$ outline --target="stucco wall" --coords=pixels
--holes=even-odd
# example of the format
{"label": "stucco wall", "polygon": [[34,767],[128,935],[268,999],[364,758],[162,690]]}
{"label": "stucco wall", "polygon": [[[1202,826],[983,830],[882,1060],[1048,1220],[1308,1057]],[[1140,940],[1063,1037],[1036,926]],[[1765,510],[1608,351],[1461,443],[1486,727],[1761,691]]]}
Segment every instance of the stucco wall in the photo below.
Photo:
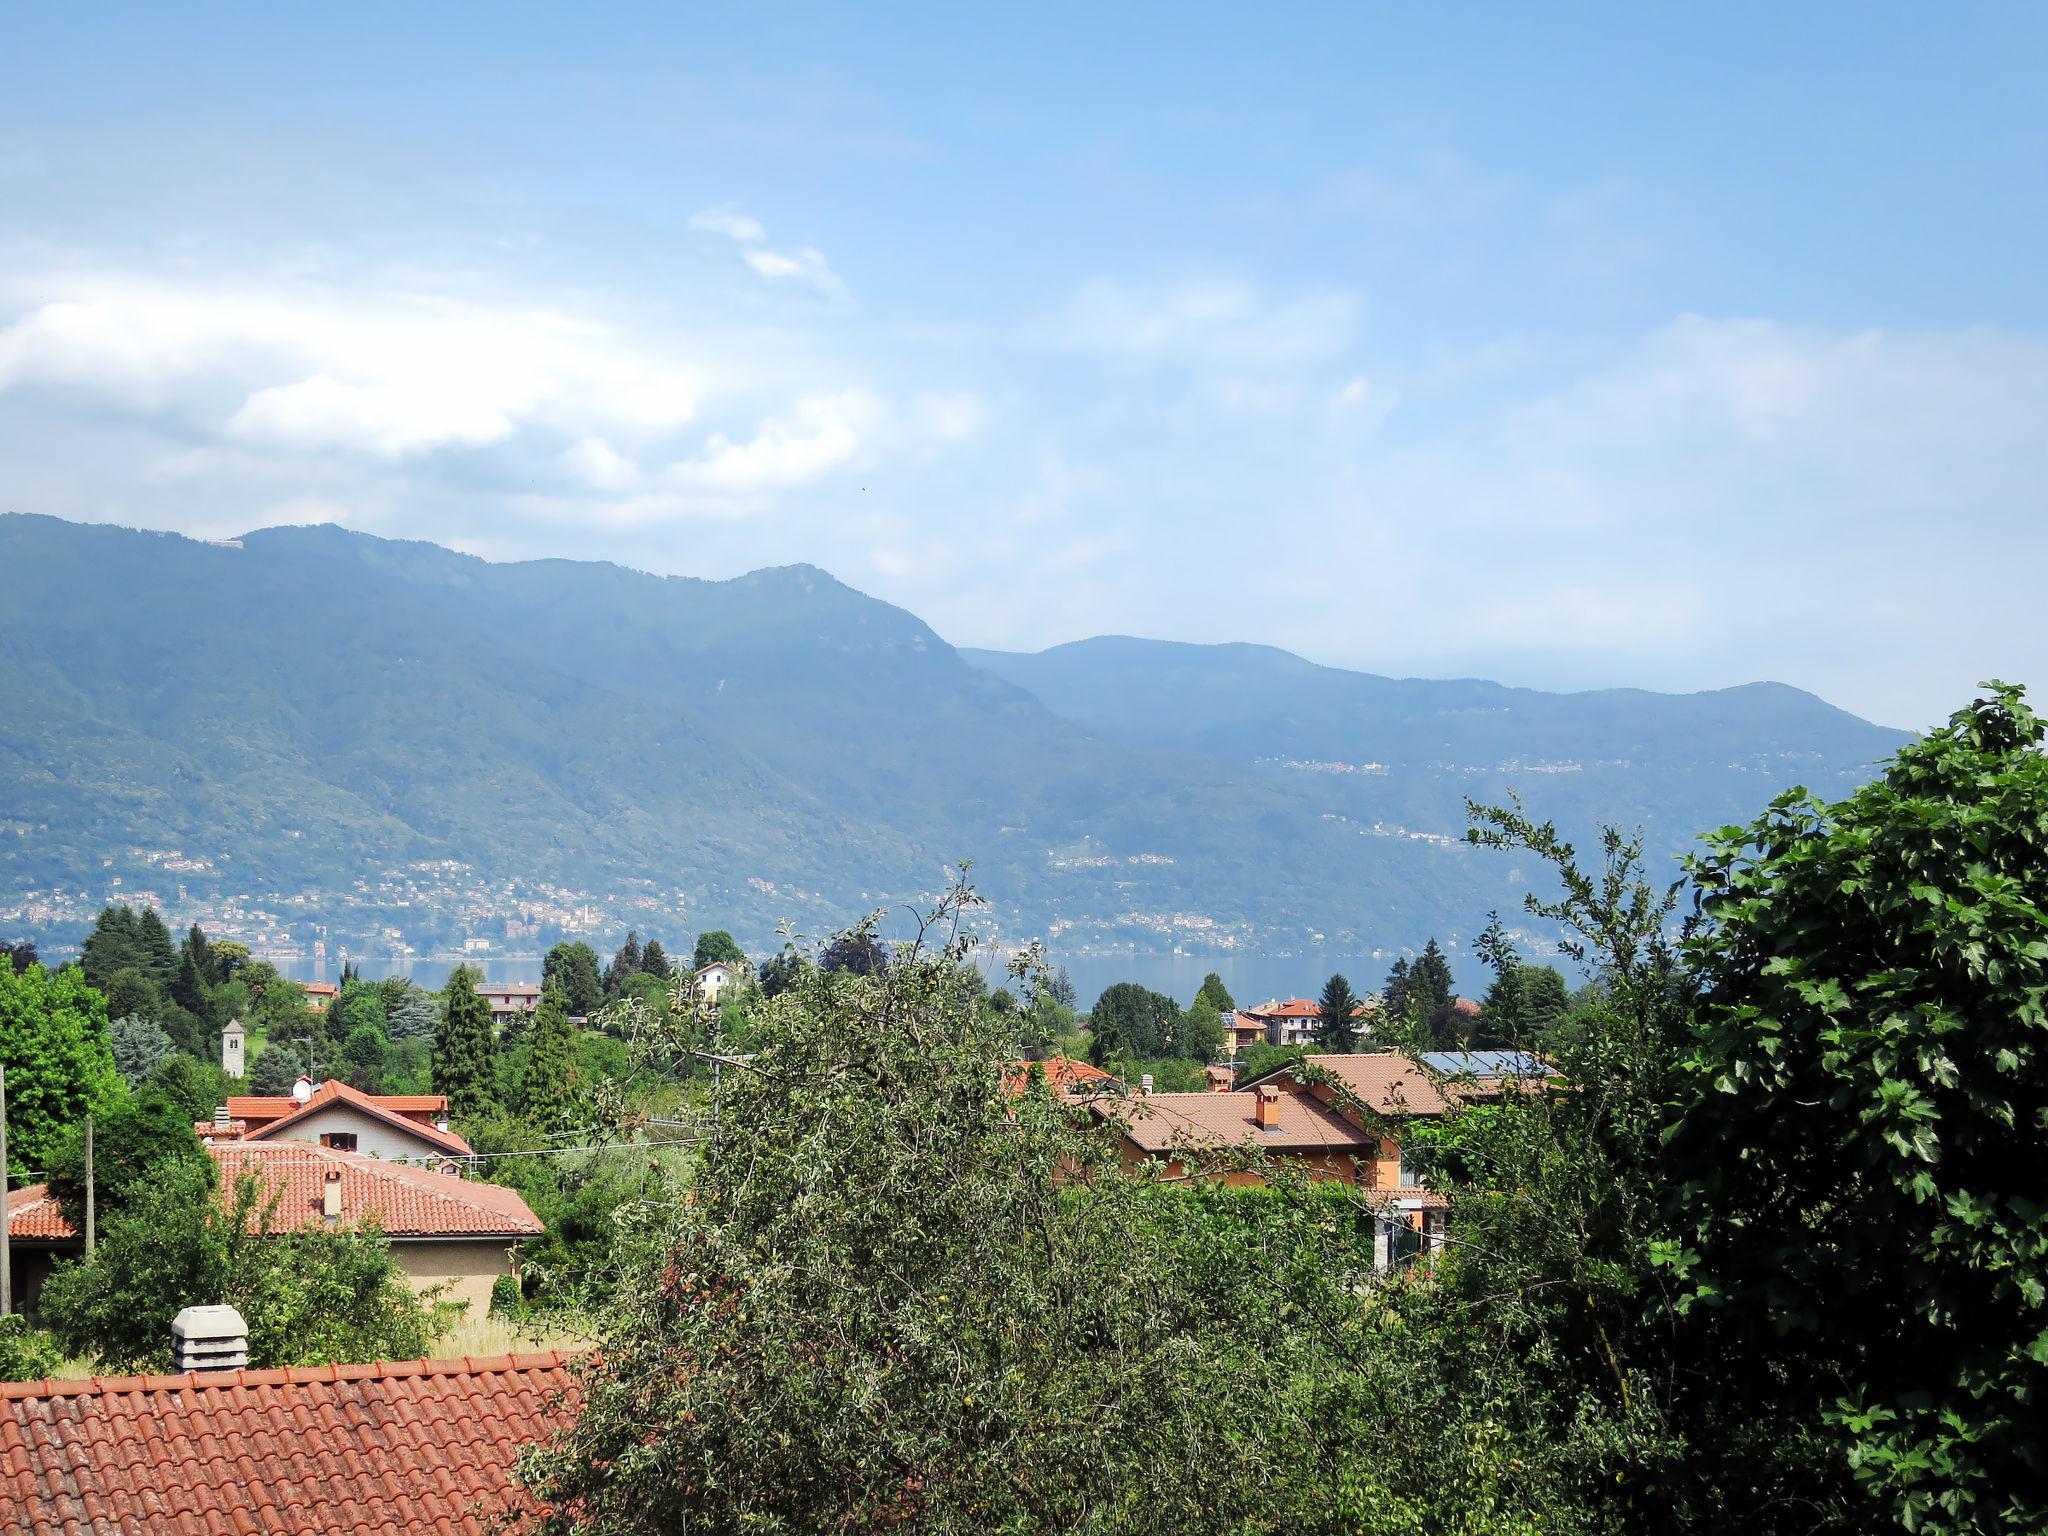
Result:
{"label": "stucco wall", "polygon": [[470,1317],[481,1317],[488,1309],[494,1279],[513,1273],[510,1257],[513,1241],[503,1238],[431,1241],[393,1239],[393,1257],[416,1292],[446,1283],[450,1286],[437,1300],[468,1302]]}
{"label": "stucco wall", "polygon": [[358,1137],[356,1149],[361,1154],[388,1158],[418,1159],[427,1157],[440,1158],[448,1156],[447,1152],[426,1140],[366,1115],[346,1104],[332,1104],[324,1107],[267,1140],[286,1140],[318,1143],[322,1135],[331,1132],[354,1132]]}

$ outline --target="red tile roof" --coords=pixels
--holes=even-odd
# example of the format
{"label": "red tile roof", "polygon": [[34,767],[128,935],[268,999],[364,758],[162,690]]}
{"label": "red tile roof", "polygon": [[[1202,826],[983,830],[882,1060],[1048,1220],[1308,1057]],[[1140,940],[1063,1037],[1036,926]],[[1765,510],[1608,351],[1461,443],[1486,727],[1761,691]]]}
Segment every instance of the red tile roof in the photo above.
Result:
{"label": "red tile roof", "polygon": [[[1304,1058],[1301,1066],[1329,1073],[1368,1108],[1385,1115],[1427,1115],[1443,1113],[1449,1105],[1437,1079],[1398,1052],[1386,1051],[1354,1054],[1317,1054]],[[1241,1095],[1258,1083],[1272,1082],[1283,1077],[1299,1082],[1292,1063],[1238,1086]]]}
{"label": "red tile roof", "polygon": [[1271,1129],[1259,1127],[1254,1118],[1254,1095],[1200,1091],[1095,1100],[1091,1106],[1099,1118],[1116,1123],[1131,1143],[1147,1153],[1168,1153],[1176,1150],[1217,1151],[1252,1145],[1292,1152],[1320,1150],[1370,1155],[1378,1147],[1378,1138],[1303,1094],[1283,1093],[1278,1096],[1275,1125]]}
{"label": "red tile roof", "polygon": [[[306,1117],[339,1102],[419,1137],[430,1145],[456,1156],[468,1156],[473,1150],[465,1138],[434,1126],[430,1115],[445,1111],[446,1099],[437,1095],[371,1096],[338,1079],[328,1079],[301,1105],[295,1104],[291,1110],[248,1131],[248,1140],[258,1140],[276,1136]],[[254,1122],[263,1119],[261,1099],[229,1097],[229,1113]]]}
{"label": "red tile roof", "polygon": [[[375,1223],[392,1238],[534,1236],[545,1229],[520,1195],[514,1189],[306,1143],[240,1141],[211,1143],[208,1149],[219,1166],[224,1196],[248,1172],[279,1198],[271,1217],[272,1230],[325,1226],[324,1193],[329,1171],[341,1173],[342,1224]],[[77,1236],[45,1185],[9,1192],[9,1236],[22,1239],[68,1240]]]}
{"label": "red tile roof", "polygon": [[547,1353],[436,1361],[0,1384],[0,1507],[19,1531],[197,1536],[227,1532],[320,1533],[324,1536],[450,1536],[494,1530],[494,1515],[535,1510],[512,1476],[519,1449],[569,1422],[577,1392],[568,1358]]}
{"label": "red tile roof", "polygon": [[1118,1086],[1117,1080],[1108,1073],[1085,1061],[1065,1056],[1052,1056],[1041,1061],[1015,1063],[1005,1077],[1005,1090],[1013,1095],[1022,1093],[1034,1067],[1039,1070],[1047,1084],[1057,1091],[1070,1095],[1111,1090]]}

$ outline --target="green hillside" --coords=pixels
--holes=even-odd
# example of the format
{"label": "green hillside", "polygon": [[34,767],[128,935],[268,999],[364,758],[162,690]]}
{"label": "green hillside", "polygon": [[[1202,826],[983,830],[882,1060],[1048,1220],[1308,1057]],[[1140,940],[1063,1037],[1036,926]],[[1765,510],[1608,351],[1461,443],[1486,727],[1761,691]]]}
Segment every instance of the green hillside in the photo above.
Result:
{"label": "green hillside", "polygon": [[[1002,931],[1153,948],[1409,942],[1423,930],[1467,931],[1514,896],[1514,870],[1414,833],[1457,834],[1462,796],[1518,784],[1536,806],[1581,820],[1597,806],[1644,821],[1672,849],[1794,780],[1837,789],[1900,739],[1793,690],[1766,686],[1682,699],[1634,692],[1551,696],[1476,683],[1399,682],[1316,667],[1279,651],[1100,640],[1028,657],[956,651],[916,618],[803,566],[711,583],[567,561],[502,564],[326,527],[266,529],[231,546],[12,514],[0,519],[0,907],[67,892],[168,887],[163,852],[177,850],[189,899],[261,898],[295,934],[322,923],[458,931],[498,905],[588,902],[700,913],[762,946],[785,917],[812,929],[936,888],[951,861],[973,859]],[[1385,762],[1371,774],[1288,767],[1286,761]]]}

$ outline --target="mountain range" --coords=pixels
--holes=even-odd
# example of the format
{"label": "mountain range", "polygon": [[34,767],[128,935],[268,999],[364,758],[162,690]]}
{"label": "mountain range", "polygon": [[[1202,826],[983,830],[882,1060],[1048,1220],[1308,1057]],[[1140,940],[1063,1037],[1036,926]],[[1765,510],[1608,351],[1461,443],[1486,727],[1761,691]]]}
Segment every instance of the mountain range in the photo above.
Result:
{"label": "mountain range", "polygon": [[1000,936],[1048,935],[1056,947],[1355,953],[1475,930],[1491,907],[1511,911],[1539,872],[1461,844],[1466,796],[1495,801],[1512,792],[1582,841],[1601,818],[1642,827],[1661,870],[1705,828],[1748,817],[1792,783],[1833,795],[1859,782],[1906,738],[1777,683],[1674,696],[1623,689],[1558,695],[1474,681],[1394,679],[1320,666],[1274,648],[1101,637],[1029,655],[953,648],[916,617],[802,565],[713,582],[562,559],[506,564],[326,526],[271,528],[221,543],[9,513],[0,524],[0,925],[65,938],[95,902],[134,891],[297,942],[311,934],[435,944],[483,931],[515,943],[603,913],[664,915],[666,933],[722,925],[762,948],[782,920],[819,934],[883,903],[917,900],[968,859]]}

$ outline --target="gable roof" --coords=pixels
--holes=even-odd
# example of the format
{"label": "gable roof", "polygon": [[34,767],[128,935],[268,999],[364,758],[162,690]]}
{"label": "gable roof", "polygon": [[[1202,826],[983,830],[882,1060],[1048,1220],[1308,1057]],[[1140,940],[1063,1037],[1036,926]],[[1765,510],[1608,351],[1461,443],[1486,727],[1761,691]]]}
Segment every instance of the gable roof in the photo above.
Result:
{"label": "gable roof", "polygon": [[1129,1099],[1095,1100],[1090,1106],[1100,1119],[1115,1123],[1128,1140],[1147,1153],[1168,1153],[1179,1150],[1217,1151],[1252,1145],[1292,1152],[1319,1150],[1368,1154],[1378,1147],[1378,1138],[1312,1098],[1302,1094],[1279,1094],[1275,1126],[1262,1129],[1254,1119],[1255,1096],[1239,1093],[1195,1092],[1156,1093]]}
{"label": "gable roof", "polygon": [[[510,1239],[539,1235],[545,1228],[521,1196],[510,1188],[302,1142],[221,1141],[207,1146],[220,1170],[220,1186],[224,1199],[244,1174],[253,1174],[277,1203],[271,1215],[273,1231],[325,1226],[324,1197],[329,1172],[340,1173],[342,1224],[374,1223],[390,1238],[502,1237]],[[77,1235],[44,1184],[9,1193],[8,1217],[10,1238],[67,1241]]]}
{"label": "gable roof", "polygon": [[1014,1096],[1024,1091],[1034,1067],[1038,1069],[1050,1088],[1068,1095],[1115,1090],[1121,1085],[1112,1075],[1086,1061],[1062,1055],[1055,1055],[1039,1061],[1013,1063],[1004,1075],[1004,1090]]}
{"label": "gable roof", "polygon": [[578,1394],[569,1358],[557,1352],[484,1358],[0,1384],[0,1486],[20,1530],[74,1532],[319,1532],[347,1536],[405,1536],[433,1532],[483,1536],[502,1511],[536,1512],[512,1475],[519,1448],[568,1423]]}
{"label": "gable roof", "polygon": [[[258,1140],[275,1136],[314,1113],[339,1103],[348,1105],[388,1125],[409,1132],[434,1147],[455,1156],[469,1156],[473,1149],[465,1139],[450,1131],[443,1131],[425,1119],[413,1117],[422,1110],[446,1108],[443,1096],[371,1096],[338,1079],[328,1079],[301,1105],[248,1131],[246,1140]],[[248,1107],[255,1101],[230,1097],[228,1105],[231,1114],[252,1121],[259,1117],[248,1113]]]}
{"label": "gable roof", "polygon": [[[1305,1058],[1305,1064],[1330,1073],[1345,1089],[1373,1111],[1388,1116],[1440,1114],[1450,1105],[1437,1080],[1402,1054],[1390,1051],[1347,1054],[1320,1054]],[[1237,1086],[1238,1094],[1285,1076],[1295,1082],[1303,1081],[1295,1074],[1296,1063],[1287,1063]]]}

